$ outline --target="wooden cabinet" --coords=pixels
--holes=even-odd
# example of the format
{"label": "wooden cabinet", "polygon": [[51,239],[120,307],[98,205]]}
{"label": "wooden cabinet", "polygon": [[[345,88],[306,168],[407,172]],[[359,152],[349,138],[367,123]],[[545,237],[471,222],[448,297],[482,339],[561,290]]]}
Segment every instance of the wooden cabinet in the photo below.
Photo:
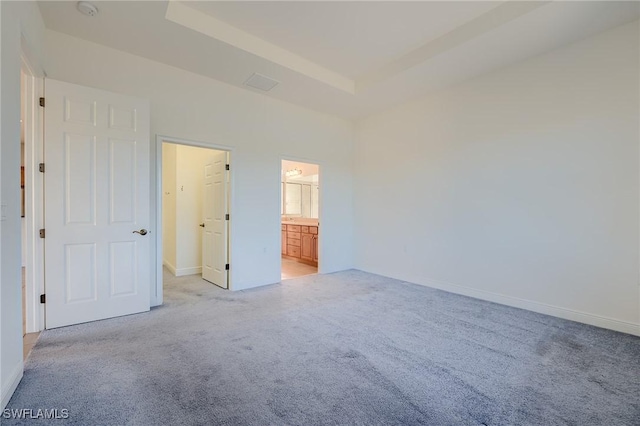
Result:
{"label": "wooden cabinet", "polygon": [[282,224],[282,255],[289,258],[293,258],[301,262],[311,264],[317,267],[318,257],[317,242],[318,226],[296,225]]}
{"label": "wooden cabinet", "polygon": [[300,258],[300,247],[291,245],[290,244],[287,248],[287,255],[296,258]]}
{"label": "wooden cabinet", "polygon": [[311,252],[312,262],[314,262],[317,266],[318,260],[318,227],[316,226],[310,226],[309,228],[309,232],[311,236]]}
{"label": "wooden cabinet", "polygon": [[300,226],[296,225],[286,225],[287,230],[286,234],[287,246],[286,251],[286,255],[292,257],[296,258],[300,258],[300,244],[301,232]]}
{"label": "wooden cabinet", "polygon": [[[290,238],[288,235],[287,242],[288,246],[292,246],[299,247],[301,246],[301,240],[298,238]],[[299,234],[298,237],[300,237]]]}
{"label": "wooden cabinet", "polygon": [[312,238],[312,259],[316,264],[317,266],[318,260],[318,239],[317,235],[313,235]]}
{"label": "wooden cabinet", "polygon": [[313,237],[312,234],[306,233],[302,233],[301,238],[301,259],[309,261],[313,261],[312,242]]}

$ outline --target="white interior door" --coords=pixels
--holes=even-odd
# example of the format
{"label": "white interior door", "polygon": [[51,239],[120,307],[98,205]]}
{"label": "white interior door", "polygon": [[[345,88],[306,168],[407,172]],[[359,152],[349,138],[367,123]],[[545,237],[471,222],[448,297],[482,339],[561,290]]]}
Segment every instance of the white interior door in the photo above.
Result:
{"label": "white interior door", "polygon": [[227,212],[227,179],[228,173],[226,169],[227,161],[227,152],[212,151],[204,167],[204,190],[203,211],[204,225],[202,242],[203,246],[202,253],[202,278],[224,288],[228,288],[228,271],[226,267],[228,263],[227,257],[228,247],[227,237],[228,233],[226,216]]}
{"label": "white interior door", "polygon": [[48,79],[46,83],[45,134],[45,242],[46,329],[147,311],[150,306],[150,260],[151,238],[144,229],[150,227],[149,136],[149,107],[147,101],[99,90]]}

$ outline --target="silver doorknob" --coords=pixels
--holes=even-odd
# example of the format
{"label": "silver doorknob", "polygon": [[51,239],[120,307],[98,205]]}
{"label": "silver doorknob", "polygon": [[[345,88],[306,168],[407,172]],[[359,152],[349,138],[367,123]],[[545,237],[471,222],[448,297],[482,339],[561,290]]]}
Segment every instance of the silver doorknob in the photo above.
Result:
{"label": "silver doorknob", "polygon": [[205,227],[205,223],[201,223],[199,226],[204,228]]}
{"label": "silver doorknob", "polygon": [[145,229],[142,229],[138,231],[137,230],[133,231],[133,233],[137,233],[144,236],[145,235],[149,232]]}

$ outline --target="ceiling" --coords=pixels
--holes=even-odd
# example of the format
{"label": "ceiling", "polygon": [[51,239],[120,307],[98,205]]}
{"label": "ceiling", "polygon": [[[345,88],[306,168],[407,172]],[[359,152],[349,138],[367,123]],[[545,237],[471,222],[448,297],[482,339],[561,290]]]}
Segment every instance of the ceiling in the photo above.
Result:
{"label": "ceiling", "polygon": [[[257,2],[170,1],[95,1],[100,13],[92,19],[76,11],[76,2],[41,1],[39,7],[48,28],[200,74],[249,90],[316,110],[350,119],[357,119],[445,87],[545,52],[639,18],[640,3],[608,1],[507,1],[339,2],[301,1],[297,2],[257,1]],[[262,92],[242,84],[255,72],[280,82],[270,92]]]}
{"label": "ceiling", "polygon": [[414,49],[447,33],[497,6],[496,2],[343,2],[187,2],[190,6],[246,32],[270,42],[353,80],[369,70],[379,68]]}

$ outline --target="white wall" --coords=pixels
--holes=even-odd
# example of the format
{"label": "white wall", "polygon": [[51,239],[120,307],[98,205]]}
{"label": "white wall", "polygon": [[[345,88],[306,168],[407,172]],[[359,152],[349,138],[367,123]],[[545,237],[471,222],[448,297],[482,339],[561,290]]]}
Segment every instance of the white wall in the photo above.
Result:
{"label": "white wall", "polygon": [[238,290],[280,281],[280,177],[281,157],[285,156],[321,164],[323,191],[321,220],[323,232],[320,244],[321,272],[332,272],[352,267],[352,224],[353,216],[352,193],[352,166],[353,124],[345,120],[315,112],[159,63],[52,31],[46,31],[46,69],[50,78],[146,98],[151,102],[151,133],[221,145],[232,149],[231,254],[231,289]]}
{"label": "white wall", "polygon": [[177,252],[177,276],[201,273],[202,259],[202,228],[198,225],[203,222],[204,167],[208,157],[213,151],[207,149],[183,145],[177,145],[177,174],[176,185],[177,199],[176,220],[177,236],[176,240]]}
{"label": "white wall", "polygon": [[[23,125],[21,121],[21,133],[20,156],[20,166],[23,167],[25,163],[25,153],[24,136],[24,132],[22,129]],[[21,241],[23,242],[26,240],[27,232],[27,224],[26,217],[21,217]],[[26,266],[27,251],[26,244],[23,244],[21,252],[21,266],[24,267]],[[26,90],[22,88],[26,83],[24,80],[25,76],[21,72],[21,100],[25,95]],[[21,107],[25,106],[21,102]],[[26,209],[26,202],[25,207]],[[25,194],[26,197],[26,191]]]}
{"label": "white wall", "polygon": [[[0,408],[4,409],[10,394],[13,392],[13,384],[8,382],[4,376],[5,364],[3,353],[4,345],[15,344],[15,339],[12,332],[5,341],[3,330],[5,330],[3,326],[4,322],[4,316],[8,314],[7,309],[0,298]],[[2,41],[4,38],[1,29],[3,16],[1,3],[0,6],[0,139],[4,133],[4,127],[2,124],[4,117],[2,113],[2,106],[5,102],[5,98],[2,96],[4,84],[2,69],[3,61],[2,59],[3,55]],[[2,265],[0,261],[0,295],[4,292],[4,288],[9,284],[2,280]],[[0,224],[0,260],[2,251],[1,249],[2,227]],[[0,173],[0,197],[2,192],[1,187],[2,177]],[[11,368],[11,364],[7,364],[7,367]],[[0,162],[1,160],[1,150],[0,148]],[[13,302],[14,306],[16,301],[14,298]]]}
{"label": "white wall", "polygon": [[36,2],[4,2],[0,3],[0,110],[0,196],[2,207],[2,219],[0,223],[0,380],[1,398],[0,405],[4,408],[21,377],[23,369],[22,351],[21,253],[20,199],[20,91],[21,45],[23,46],[28,60],[36,72],[40,72],[41,44],[44,27]]}
{"label": "white wall", "polygon": [[639,88],[638,23],[635,22],[421,99],[358,122],[355,151],[355,239],[356,267],[367,271],[628,332],[640,334],[639,255]]}
{"label": "white wall", "polygon": [[176,188],[176,145],[170,144],[163,144],[162,149],[162,188],[162,203],[163,263],[174,275],[176,268]]}

